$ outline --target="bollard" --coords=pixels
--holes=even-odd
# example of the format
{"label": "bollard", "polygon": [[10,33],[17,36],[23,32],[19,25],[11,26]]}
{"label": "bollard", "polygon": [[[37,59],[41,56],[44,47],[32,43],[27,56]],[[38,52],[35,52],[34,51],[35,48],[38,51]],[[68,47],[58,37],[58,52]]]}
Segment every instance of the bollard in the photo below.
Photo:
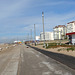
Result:
{"label": "bollard", "polygon": [[47,46],[48,48],[48,44],[47,42]]}
{"label": "bollard", "polygon": [[69,45],[71,45],[70,42]]}
{"label": "bollard", "polygon": [[61,46],[61,43],[60,44]]}
{"label": "bollard", "polygon": [[58,46],[58,43],[57,44]]}
{"label": "bollard", "polygon": [[45,47],[46,49],[46,46]]}

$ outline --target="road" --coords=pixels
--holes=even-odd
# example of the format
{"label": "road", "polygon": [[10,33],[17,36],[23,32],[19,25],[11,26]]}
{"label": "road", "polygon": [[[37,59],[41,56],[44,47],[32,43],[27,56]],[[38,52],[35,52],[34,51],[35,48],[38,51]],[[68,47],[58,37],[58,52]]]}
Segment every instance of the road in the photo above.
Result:
{"label": "road", "polygon": [[8,50],[4,52],[0,53],[0,75],[75,75],[75,71],[68,67],[49,57],[45,55],[40,52],[35,50],[36,49],[30,48],[25,48],[27,47],[23,44],[24,45],[20,45],[16,46],[10,50]]}
{"label": "road", "polygon": [[20,48],[17,46],[10,49],[11,48],[7,48],[9,49],[3,52],[0,52],[0,75],[17,75],[18,63],[19,63],[20,53]]}

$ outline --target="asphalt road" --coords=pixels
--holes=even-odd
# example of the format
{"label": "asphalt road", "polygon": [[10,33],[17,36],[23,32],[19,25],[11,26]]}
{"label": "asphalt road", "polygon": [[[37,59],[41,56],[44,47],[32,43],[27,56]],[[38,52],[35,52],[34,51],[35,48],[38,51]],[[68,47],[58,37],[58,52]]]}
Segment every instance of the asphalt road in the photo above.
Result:
{"label": "asphalt road", "polygon": [[75,70],[75,57],[66,55],[65,54],[57,53],[49,51],[48,51],[34,47],[30,46],[32,48],[48,56],[49,57],[54,59],[62,63]]}
{"label": "asphalt road", "polygon": [[40,52],[35,50],[36,49],[30,48],[28,48],[24,45],[20,45],[16,46],[10,50],[8,49],[7,51],[0,53],[0,75],[75,75],[75,71],[68,67],[49,57],[45,55]]}
{"label": "asphalt road", "polygon": [[18,71],[18,75],[75,75],[75,71],[64,65],[49,57],[45,55],[40,52],[35,50],[36,49],[30,48],[26,48],[25,45],[24,45],[20,47],[21,52],[20,53],[20,59]]}

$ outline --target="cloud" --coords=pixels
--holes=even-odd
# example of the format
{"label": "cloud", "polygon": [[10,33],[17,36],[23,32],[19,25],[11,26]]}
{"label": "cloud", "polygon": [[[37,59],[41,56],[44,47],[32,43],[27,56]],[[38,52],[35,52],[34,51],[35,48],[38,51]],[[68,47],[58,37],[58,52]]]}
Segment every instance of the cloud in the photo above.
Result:
{"label": "cloud", "polygon": [[23,7],[26,8],[28,7],[29,1],[30,0],[21,0],[11,1],[7,0],[7,1],[4,0],[4,2],[0,2],[0,19],[3,20],[1,19],[11,18],[11,16],[15,16],[19,14],[17,13],[20,13],[20,9],[21,11]]}
{"label": "cloud", "polygon": [[66,0],[61,1],[59,0],[48,0],[50,1],[46,0],[42,0],[38,1],[35,1],[33,2],[31,7],[41,7],[52,6],[53,7],[61,5],[59,6],[63,5],[67,5],[65,6],[70,5],[74,5],[75,3],[75,1],[71,0],[66,1],[68,0],[64,1]]}
{"label": "cloud", "polygon": [[73,5],[74,7],[75,1],[68,1],[62,0],[64,1],[56,0],[36,0],[38,1],[34,0],[12,0],[14,1],[6,0],[8,1],[4,0],[1,0],[0,3],[0,37],[9,37],[13,36],[13,38],[17,35],[28,35],[26,34],[30,33],[31,28],[33,31],[33,35],[34,33],[34,24],[36,24],[36,34],[39,35],[41,31],[42,32],[43,31],[42,18],[42,11],[44,11],[44,19],[45,27],[45,31],[52,31],[54,26],[61,24],[59,25],[61,25],[65,24],[70,21],[75,20],[75,11],[73,7],[72,9]]}
{"label": "cloud", "polygon": [[[44,27],[42,26],[42,16],[23,17],[23,18],[16,18],[16,19],[13,18],[13,19],[10,19],[9,22],[7,23],[7,21],[4,24],[6,23],[9,25],[3,26],[3,34],[4,32],[6,33],[7,32],[7,33],[24,33],[25,32],[26,33],[30,32],[30,29],[33,29],[34,30],[34,24],[36,24],[36,27],[38,27],[36,28],[38,32],[38,31],[41,32],[42,31],[42,27]],[[60,15],[60,14],[58,15],[58,14],[54,14],[53,12],[52,14],[47,13],[45,14],[44,22],[45,22],[45,28],[47,32],[47,30],[49,31],[49,30],[52,31],[52,29],[54,26],[59,25],[59,24],[62,25],[62,24],[66,24],[67,22],[74,20],[73,17],[75,16],[74,12],[73,13],[63,14],[63,15]],[[6,31],[6,29],[8,30]],[[1,30],[0,31],[1,32]],[[40,13],[41,14],[41,13]],[[26,32],[25,31],[26,31]],[[39,34],[39,33],[38,34]]]}

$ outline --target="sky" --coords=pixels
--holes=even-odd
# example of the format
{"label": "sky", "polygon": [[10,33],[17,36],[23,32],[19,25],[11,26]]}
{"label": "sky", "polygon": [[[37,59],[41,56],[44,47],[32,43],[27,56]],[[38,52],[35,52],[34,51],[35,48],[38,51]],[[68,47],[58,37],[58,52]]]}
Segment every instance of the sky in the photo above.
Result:
{"label": "sky", "polygon": [[75,0],[0,0],[0,42],[4,42],[2,41],[6,42],[12,40],[10,39],[14,40],[19,39],[25,39],[26,41],[28,34],[31,36],[31,33],[30,32],[32,28],[32,34],[34,38],[34,23],[36,26],[36,35],[40,35],[40,31],[41,32],[43,31],[42,16],[42,12],[44,12],[44,19],[45,31],[49,31],[51,32],[53,31],[53,27],[55,27],[57,25],[67,25],[67,23],[75,20]]}

